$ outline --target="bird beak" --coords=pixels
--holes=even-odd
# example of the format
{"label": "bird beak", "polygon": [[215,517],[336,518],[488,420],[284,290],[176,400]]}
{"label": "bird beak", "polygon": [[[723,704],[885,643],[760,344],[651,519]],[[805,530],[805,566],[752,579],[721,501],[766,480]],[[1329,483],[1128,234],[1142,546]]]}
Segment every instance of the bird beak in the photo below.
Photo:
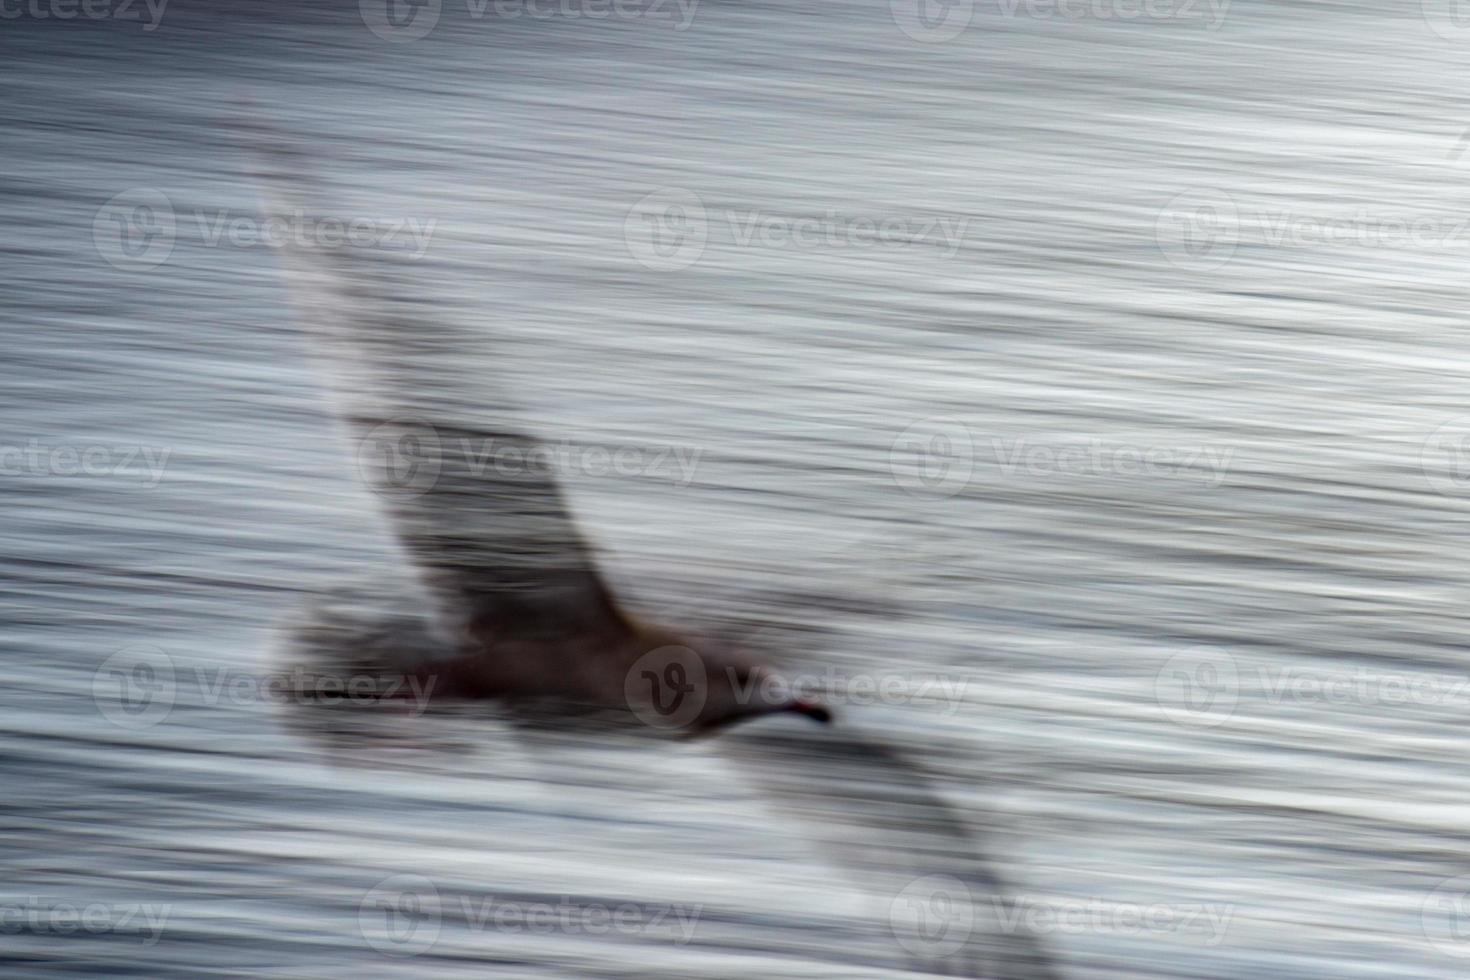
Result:
{"label": "bird beak", "polygon": [[801,714],[823,724],[830,723],[833,719],[833,715],[830,709],[814,701],[802,699],[793,700],[787,710]]}

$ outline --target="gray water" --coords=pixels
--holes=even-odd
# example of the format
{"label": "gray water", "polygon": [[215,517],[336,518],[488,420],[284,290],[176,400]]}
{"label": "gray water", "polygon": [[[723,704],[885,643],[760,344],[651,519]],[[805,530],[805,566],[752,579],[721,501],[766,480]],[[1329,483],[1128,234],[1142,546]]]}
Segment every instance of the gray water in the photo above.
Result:
{"label": "gray water", "polygon": [[[953,696],[839,704],[842,723],[908,750],[977,833],[1065,977],[1463,977],[1470,949],[1465,747],[1470,668],[1460,626],[1470,588],[1467,358],[1466,45],[1446,4],[1243,3],[1172,17],[1043,16],[1051,8],[883,3],[700,3],[695,7],[441,4],[430,33],[412,40],[349,3],[169,3],[153,30],[148,9],[61,20],[48,0],[0,19],[4,352],[0,420],[5,684],[0,689],[0,970],[7,976],[896,977],[935,969],[894,943],[893,902],[839,872],[710,747],[569,732],[531,747],[490,713],[404,721],[410,744],[340,759],[292,730],[261,686],[281,625],[309,596],[398,559],[330,413],[271,248],[247,240],[262,206],[229,121],[258,116],[310,140],[342,214],[430,230],[422,243],[399,235],[431,313],[495,340],[484,380],[512,392],[543,439],[643,452],[621,469],[576,455],[561,479],[613,585],[637,609],[756,628],[793,663],[852,676],[947,679]],[[486,905],[632,908],[626,929],[530,929],[476,917]],[[392,933],[374,897],[430,892],[434,916]],[[164,701],[119,702],[119,684],[158,694]]]}

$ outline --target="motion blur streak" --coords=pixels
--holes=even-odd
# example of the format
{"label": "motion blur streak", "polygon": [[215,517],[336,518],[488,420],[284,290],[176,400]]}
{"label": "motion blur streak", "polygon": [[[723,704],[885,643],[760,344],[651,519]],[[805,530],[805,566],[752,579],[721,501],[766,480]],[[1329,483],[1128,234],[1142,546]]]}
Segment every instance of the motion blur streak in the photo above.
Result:
{"label": "motion blur streak", "polygon": [[[0,497],[8,556],[0,640],[0,972],[9,977],[901,977],[959,970],[953,947],[972,933],[1035,933],[1063,978],[1457,978],[1470,954],[1470,882],[1464,841],[1470,466],[1467,89],[1469,31],[1447,3],[807,2],[90,2],[0,2],[0,234],[6,331],[0,391]],[[464,354],[522,405],[613,585],[634,606],[752,632],[813,675],[845,723],[905,753],[992,864],[980,877],[932,858],[884,893],[828,867],[806,824],[838,832],[843,808],[792,785],[813,726],[765,720],[732,737],[789,743],[791,764],[764,763],[775,807],[711,747],[551,728],[527,738],[492,711],[396,716],[380,749],[330,756],[286,721],[270,651],[304,598],[401,559],[330,415],[284,287],[278,253],[284,239],[395,251],[440,316],[496,343]],[[311,141],[340,213],[268,222],[230,124],[244,105]],[[906,789],[857,751],[835,757],[819,788],[895,805],[894,836],[919,824]]]}

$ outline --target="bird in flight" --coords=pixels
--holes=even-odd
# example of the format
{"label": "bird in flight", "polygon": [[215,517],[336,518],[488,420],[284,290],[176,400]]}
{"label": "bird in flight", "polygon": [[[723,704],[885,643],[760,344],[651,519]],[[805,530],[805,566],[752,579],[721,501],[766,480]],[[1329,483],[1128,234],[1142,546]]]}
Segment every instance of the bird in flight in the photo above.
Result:
{"label": "bird in flight", "polygon": [[[618,606],[571,514],[537,441],[517,430],[510,405],[461,377],[452,330],[437,327],[423,308],[390,289],[388,264],[365,248],[290,246],[283,249],[299,315],[334,379],[333,408],[356,446],[360,476],[384,503],[396,536],[431,597],[438,632],[453,654],[379,664],[379,671],[396,671],[439,698],[554,699],[606,708],[629,709],[669,730],[692,735],[708,733],[742,720],[779,713],[794,713],[824,723],[831,720],[830,708],[797,694],[751,653],[673,628],[639,621]],[[305,156],[278,138],[259,144],[264,164],[259,171],[274,213],[315,214]]]}
{"label": "bird in flight", "polygon": [[[305,683],[368,677],[387,695],[412,692],[455,704],[490,698],[501,704],[593,706],[678,735],[710,735],[742,721],[771,716],[803,717],[825,725],[819,738],[798,740],[783,732],[727,741],[726,754],[785,811],[821,822],[829,852],[857,877],[875,881],[892,898],[895,933],[906,950],[946,973],[1023,980],[1055,978],[1038,940],[1021,928],[986,927],[974,911],[1006,890],[955,814],[927,788],[927,780],[899,752],[834,729],[831,707],[794,691],[771,665],[736,645],[636,619],[618,606],[573,518],[538,441],[521,431],[512,402],[482,375],[483,362],[465,356],[470,341],[415,295],[402,262],[369,247],[311,245],[288,238],[280,253],[292,301],[328,378],[333,413],[345,429],[363,481],[381,502],[425,608],[400,615],[363,596],[346,608],[319,606],[296,625],[288,649],[311,667]],[[240,123],[271,217],[321,216],[324,193],[299,142],[261,123]],[[958,944],[943,928],[934,946],[936,914],[950,915],[962,902],[972,906]]]}

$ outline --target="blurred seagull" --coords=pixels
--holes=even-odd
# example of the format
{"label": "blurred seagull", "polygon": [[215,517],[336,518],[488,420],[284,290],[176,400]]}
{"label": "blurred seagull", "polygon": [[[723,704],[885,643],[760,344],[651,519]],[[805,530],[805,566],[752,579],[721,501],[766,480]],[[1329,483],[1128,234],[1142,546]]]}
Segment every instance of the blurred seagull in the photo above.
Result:
{"label": "blurred seagull", "polygon": [[[399,691],[429,691],[437,698],[547,699],[636,711],[684,734],[703,734],[740,720],[786,711],[828,723],[829,708],[795,694],[765,665],[747,653],[673,629],[637,621],[621,609],[596,567],[591,548],[579,532],[537,442],[513,428],[510,405],[495,402],[479,379],[464,378],[463,351],[448,328],[433,326],[424,309],[388,287],[393,270],[369,249],[292,244],[283,249],[296,304],[334,381],[334,406],[356,447],[360,476],[384,503],[397,538],[432,598],[438,636],[453,652],[425,658],[422,651],[378,651],[402,660],[375,666],[405,675]],[[268,165],[260,171],[275,215],[313,215],[303,155],[278,139],[261,144]]]}
{"label": "blurred seagull", "polygon": [[[831,722],[828,706],[791,693],[771,666],[745,651],[689,633],[639,622],[618,608],[535,442],[513,424],[514,407],[471,369],[467,342],[413,295],[400,266],[375,249],[289,242],[280,250],[296,308],[330,377],[334,410],[356,446],[360,475],[380,500],[425,592],[425,610],[403,612],[405,594],[350,592],[318,603],[292,628],[288,648],[318,693],[343,692],[350,679],[372,678],[385,697],[431,695],[436,700],[494,699],[503,704],[594,706],[682,735],[708,734],[743,720],[781,714]],[[888,914],[895,936],[913,959],[946,974],[1021,980],[1049,980],[1055,976],[1037,938],[1015,923],[986,921],[1006,889],[954,813],[934,795],[917,768],[892,749],[874,745],[854,733],[832,732],[804,740],[781,731],[726,741],[725,751],[783,811],[817,824],[816,835],[844,869],[892,900]],[[272,216],[321,216],[321,197],[304,154],[278,131],[243,123]]]}

